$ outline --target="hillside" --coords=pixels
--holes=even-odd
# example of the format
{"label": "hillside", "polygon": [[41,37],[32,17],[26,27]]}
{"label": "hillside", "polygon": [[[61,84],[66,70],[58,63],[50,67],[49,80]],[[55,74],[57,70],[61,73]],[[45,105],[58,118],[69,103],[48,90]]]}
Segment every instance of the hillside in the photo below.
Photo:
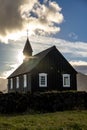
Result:
{"label": "hillside", "polygon": [[11,115],[5,116],[0,115],[0,130],[87,130],[87,111],[65,111],[63,112],[48,113],[44,114],[34,114],[34,112],[31,116],[31,114],[15,115],[9,116]]}

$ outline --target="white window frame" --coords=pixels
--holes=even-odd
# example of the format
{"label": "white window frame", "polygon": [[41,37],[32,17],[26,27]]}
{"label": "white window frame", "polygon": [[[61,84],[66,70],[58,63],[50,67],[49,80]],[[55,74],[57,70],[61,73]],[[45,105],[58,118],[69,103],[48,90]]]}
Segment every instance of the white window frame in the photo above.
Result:
{"label": "white window frame", "polygon": [[[39,87],[47,87],[47,74],[45,73],[40,73],[39,76]],[[42,84],[42,78],[43,76],[45,80],[44,79],[44,84]]]}
{"label": "white window frame", "polygon": [[[70,74],[63,74],[63,87],[70,87]],[[67,76],[67,84],[65,84],[65,79]]]}
{"label": "white window frame", "polygon": [[19,77],[16,77],[16,88],[19,88]]}
{"label": "white window frame", "polygon": [[13,78],[11,78],[10,81],[10,89],[13,89]]}
{"label": "white window frame", "polygon": [[27,75],[25,73],[23,76],[24,84],[24,88],[28,87],[27,86]]}

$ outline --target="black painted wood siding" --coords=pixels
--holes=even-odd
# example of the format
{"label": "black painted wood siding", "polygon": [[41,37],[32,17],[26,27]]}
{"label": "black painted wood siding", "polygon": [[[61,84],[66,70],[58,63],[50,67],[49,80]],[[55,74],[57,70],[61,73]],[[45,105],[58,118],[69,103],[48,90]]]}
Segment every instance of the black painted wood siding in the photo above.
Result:
{"label": "black painted wood siding", "polygon": [[[77,90],[77,86],[76,75],[77,73],[73,68],[63,56],[56,48],[55,48],[51,50],[40,62],[31,72],[27,72],[27,86],[28,87],[24,88],[23,83],[24,82],[23,75],[25,74],[18,75],[20,83],[19,86],[18,90],[16,87],[16,77],[13,77],[13,89],[10,89],[10,84],[9,80],[11,79],[8,79],[8,92],[25,92],[29,91],[34,92],[38,91],[55,90],[60,90],[58,91],[67,90]],[[47,87],[39,87],[39,73],[47,73]],[[70,74],[70,87],[63,87],[63,74]]]}
{"label": "black painted wood siding", "polygon": [[[54,90],[75,90],[77,89],[76,80],[76,73],[77,73],[73,68],[61,54],[60,52],[59,52],[55,49],[50,52],[48,54],[39,64],[32,72],[32,75],[31,80],[32,78],[31,84],[32,88],[31,91],[39,91]],[[47,73],[47,87],[39,87],[39,73]],[[70,74],[70,87],[63,87],[63,79],[62,75],[64,74]]]}

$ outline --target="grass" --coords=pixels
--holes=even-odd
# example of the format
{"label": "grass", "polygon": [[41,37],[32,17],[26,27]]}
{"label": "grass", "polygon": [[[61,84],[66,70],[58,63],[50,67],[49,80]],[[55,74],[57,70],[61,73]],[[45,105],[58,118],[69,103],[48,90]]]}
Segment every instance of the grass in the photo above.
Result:
{"label": "grass", "polygon": [[87,111],[67,111],[63,112],[50,113],[42,114],[34,114],[30,115],[32,114],[18,115],[13,115],[9,116],[11,115],[6,116],[4,115],[0,115],[0,130],[87,130]]}

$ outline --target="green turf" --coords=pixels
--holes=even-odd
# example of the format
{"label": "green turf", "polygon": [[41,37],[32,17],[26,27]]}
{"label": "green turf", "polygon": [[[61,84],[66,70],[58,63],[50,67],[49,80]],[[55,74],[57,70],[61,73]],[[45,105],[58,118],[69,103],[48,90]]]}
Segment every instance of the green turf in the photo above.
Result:
{"label": "green turf", "polygon": [[43,114],[34,114],[30,115],[32,114],[18,115],[12,115],[10,116],[0,115],[0,130],[87,130],[87,111],[66,111],[64,112],[49,113]]}

